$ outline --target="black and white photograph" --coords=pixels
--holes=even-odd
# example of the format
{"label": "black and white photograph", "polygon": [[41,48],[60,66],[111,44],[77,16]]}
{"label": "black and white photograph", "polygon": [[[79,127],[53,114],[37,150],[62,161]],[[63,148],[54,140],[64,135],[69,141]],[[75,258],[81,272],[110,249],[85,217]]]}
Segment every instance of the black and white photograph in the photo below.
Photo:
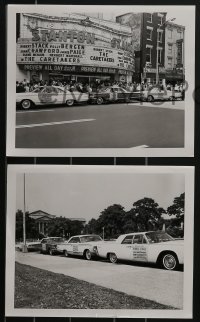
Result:
{"label": "black and white photograph", "polygon": [[23,5],[9,5],[7,10],[8,20],[7,38],[8,42],[7,53],[8,57],[7,76],[7,155],[22,156],[110,156],[114,157],[127,156],[149,157],[154,156],[182,156],[191,157],[194,153],[194,72],[195,46],[195,6],[97,6],[77,6]]}
{"label": "black and white photograph", "polygon": [[8,165],[7,205],[6,264],[6,316],[42,316],[117,317],[192,318],[193,288],[193,237],[194,167],[140,166],[88,166]]}

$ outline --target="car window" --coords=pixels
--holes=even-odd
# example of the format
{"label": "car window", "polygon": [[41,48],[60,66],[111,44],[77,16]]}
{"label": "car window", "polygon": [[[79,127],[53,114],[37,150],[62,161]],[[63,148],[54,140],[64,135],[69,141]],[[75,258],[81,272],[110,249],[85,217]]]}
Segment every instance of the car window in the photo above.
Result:
{"label": "car window", "polygon": [[57,93],[57,88],[49,86],[47,86],[43,89],[43,93],[49,94],[56,93]]}
{"label": "car window", "polygon": [[96,235],[91,235],[93,236],[86,236],[80,237],[80,242],[82,243],[96,241],[101,241],[102,240],[100,236]]}
{"label": "car window", "polygon": [[169,241],[174,240],[172,237],[165,232],[159,231],[161,232],[156,231],[154,232],[150,232],[146,233],[146,237],[147,237],[149,243],[156,243],[165,242]]}
{"label": "car window", "polygon": [[145,239],[144,235],[140,234],[142,235],[135,235],[133,239],[133,244],[142,244],[146,243],[146,239]]}
{"label": "car window", "polygon": [[40,242],[44,244],[48,242],[46,241],[48,240],[44,239]]}
{"label": "car window", "polygon": [[123,240],[121,244],[132,244],[133,236],[134,235],[129,235],[127,236],[123,239]]}
{"label": "car window", "polygon": [[69,242],[70,243],[80,243],[80,238],[78,237],[74,237],[70,239]]}

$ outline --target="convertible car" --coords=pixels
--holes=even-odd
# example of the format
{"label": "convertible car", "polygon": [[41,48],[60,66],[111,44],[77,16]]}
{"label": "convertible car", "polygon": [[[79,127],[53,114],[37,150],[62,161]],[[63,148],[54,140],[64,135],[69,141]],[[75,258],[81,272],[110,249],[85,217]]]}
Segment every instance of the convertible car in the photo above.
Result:
{"label": "convertible car", "polygon": [[87,102],[89,98],[89,94],[76,91],[71,92],[64,88],[65,87],[51,86],[40,86],[30,92],[18,93],[16,93],[16,105],[20,107],[25,110],[32,108],[36,106],[40,106],[61,104],[69,106],[71,106],[75,103],[80,103]]}

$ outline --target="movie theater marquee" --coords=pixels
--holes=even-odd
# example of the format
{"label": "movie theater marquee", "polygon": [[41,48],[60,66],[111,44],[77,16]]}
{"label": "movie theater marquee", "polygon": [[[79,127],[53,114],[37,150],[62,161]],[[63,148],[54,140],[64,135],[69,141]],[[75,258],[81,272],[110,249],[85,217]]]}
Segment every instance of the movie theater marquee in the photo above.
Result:
{"label": "movie theater marquee", "polygon": [[132,71],[134,71],[134,55],[132,47],[130,43],[121,41],[120,39],[112,38],[107,46],[108,47],[95,45],[95,34],[81,31],[69,30],[70,31],[42,30],[32,30],[32,39],[23,38],[19,39],[17,45],[17,64],[58,64],[60,65],[64,64],[101,66],[113,68],[120,68]]}

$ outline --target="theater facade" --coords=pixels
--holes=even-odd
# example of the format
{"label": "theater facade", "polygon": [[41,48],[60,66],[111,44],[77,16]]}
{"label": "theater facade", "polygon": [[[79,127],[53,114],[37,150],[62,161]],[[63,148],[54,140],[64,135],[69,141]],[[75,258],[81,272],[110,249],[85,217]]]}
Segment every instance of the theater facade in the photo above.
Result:
{"label": "theater facade", "polygon": [[65,14],[64,17],[50,16],[39,14],[22,13],[17,15],[17,44],[16,61],[17,65],[16,80],[21,82],[25,79],[32,82],[42,80],[46,81],[53,80],[58,80],[66,82],[75,81],[85,83],[89,83],[107,80],[111,82],[116,81],[131,82],[135,69],[135,59],[133,47],[133,34],[130,26],[124,26],[118,23],[78,14]]}

